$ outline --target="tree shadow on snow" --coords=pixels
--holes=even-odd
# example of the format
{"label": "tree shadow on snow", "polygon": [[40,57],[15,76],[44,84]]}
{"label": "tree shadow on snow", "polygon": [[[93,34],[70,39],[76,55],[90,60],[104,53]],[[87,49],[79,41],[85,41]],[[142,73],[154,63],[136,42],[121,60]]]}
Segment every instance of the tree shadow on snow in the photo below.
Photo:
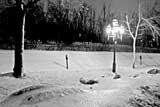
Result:
{"label": "tree shadow on snow", "polygon": [[13,77],[13,72],[6,72],[8,73],[4,73],[0,74],[0,77]]}
{"label": "tree shadow on snow", "polygon": [[160,64],[156,63],[157,64],[150,64],[146,62],[141,63],[143,64],[137,64],[138,69],[139,68],[152,67],[160,67]]}
{"label": "tree shadow on snow", "polygon": [[144,64],[145,67],[160,67],[160,65],[152,64]]}
{"label": "tree shadow on snow", "polygon": [[54,60],[54,64],[55,64],[64,68],[66,68],[66,66],[59,63],[55,61]]}

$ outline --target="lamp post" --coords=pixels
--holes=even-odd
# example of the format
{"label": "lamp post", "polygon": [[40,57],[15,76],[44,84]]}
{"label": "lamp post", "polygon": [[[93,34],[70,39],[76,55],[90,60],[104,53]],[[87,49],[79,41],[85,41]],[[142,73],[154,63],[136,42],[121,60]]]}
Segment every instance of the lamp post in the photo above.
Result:
{"label": "lamp post", "polygon": [[108,41],[110,37],[111,39],[112,37],[114,44],[113,59],[112,72],[115,73],[116,73],[116,49],[117,39],[121,39],[122,41],[122,35],[124,32],[124,28],[121,24],[120,26],[117,19],[113,19],[111,26],[110,24],[108,25],[107,26],[105,30],[108,37]]}
{"label": "lamp post", "polygon": [[113,59],[113,63],[112,72],[115,73],[116,71],[116,46],[117,42],[118,41],[114,40],[114,50]]}

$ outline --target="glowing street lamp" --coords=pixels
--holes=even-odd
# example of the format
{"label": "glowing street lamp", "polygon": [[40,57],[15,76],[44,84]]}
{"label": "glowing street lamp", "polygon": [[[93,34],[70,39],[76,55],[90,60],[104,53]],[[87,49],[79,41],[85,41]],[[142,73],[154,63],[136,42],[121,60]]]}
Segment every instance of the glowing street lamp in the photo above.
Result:
{"label": "glowing street lamp", "polygon": [[116,73],[116,49],[117,39],[121,39],[122,41],[122,35],[124,34],[125,30],[123,26],[121,24],[120,26],[117,19],[113,19],[111,26],[110,24],[106,26],[105,31],[106,35],[107,33],[108,39],[109,41],[109,38],[112,38],[114,42],[114,46],[113,61],[113,65],[112,72],[115,73]]}

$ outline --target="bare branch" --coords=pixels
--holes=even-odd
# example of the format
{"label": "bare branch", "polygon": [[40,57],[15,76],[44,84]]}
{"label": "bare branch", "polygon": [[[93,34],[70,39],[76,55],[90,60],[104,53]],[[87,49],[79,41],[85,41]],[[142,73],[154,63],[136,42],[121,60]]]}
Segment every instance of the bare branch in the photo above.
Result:
{"label": "bare branch", "polygon": [[138,33],[140,34],[136,34],[139,35],[143,35],[143,33]]}
{"label": "bare branch", "polygon": [[139,31],[144,31],[146,29],[144,28],[139,28]]}
{"label": "bare branch", "polygon": [[150,21],[142,17],[142,21],[143,20],[147,23],[150,28],[151,30],[152,28],[152,35],[153,33],[154,32],[160,36],[160,32],[159,34],[160,29],[157,27],[153,25],[151,24],[153,23],[148,22]]}
{"label": "bare branch", "polygon": [[140,27],[146,27],[147,24],[145,23],[143,23],[138,26]]}
{"label": "bare branch", "polygon": [[128,17],[127,15],[126,18],[126,22],[128,29],[129,32],[132,38],[134,39],[133,33],[132,33],[129,22]]}
{"label": "bare branch", "polygon": [[135,34],[135,38],[137,38],[138,34],[138,32],[141,20],[141,6],[139,2],[139,9],[138,13],[139,11],[138,16],[138,22],[136,28]]}
{"label": "bare branch", "polygon": [[153,17],[147,18],[147,20],[151,20],[155,19],[160,18],[160,16],[155,16]]}

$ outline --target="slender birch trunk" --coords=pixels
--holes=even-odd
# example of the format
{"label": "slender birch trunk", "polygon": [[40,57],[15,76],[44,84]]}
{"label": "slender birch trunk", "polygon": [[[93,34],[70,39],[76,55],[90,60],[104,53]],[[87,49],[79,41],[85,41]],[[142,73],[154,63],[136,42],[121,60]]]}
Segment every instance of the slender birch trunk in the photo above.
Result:
{"label": "slender birch trunk", "polygon": [[133,39],[133,63],[132,68],[135,68],[136,56],[136,39]]}

